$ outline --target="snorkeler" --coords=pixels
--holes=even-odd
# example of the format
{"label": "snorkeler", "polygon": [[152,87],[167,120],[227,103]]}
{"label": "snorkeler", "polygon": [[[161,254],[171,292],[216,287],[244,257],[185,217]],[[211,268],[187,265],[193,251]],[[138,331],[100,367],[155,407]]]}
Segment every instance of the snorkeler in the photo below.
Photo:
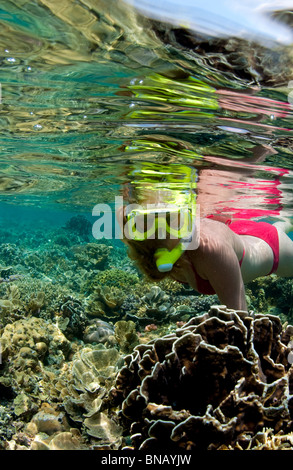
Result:
{"label": "snorkeler", "polygon": [[[293,277],[293,242],[286,233],[293,229],[290,221],[277,223],[273,225],[269,223],[243,220],[222,222],[208,218],[200,218],[200,228],[197,234],[198,240],[191,249],[188,244],[193,229],[186,225],[186,221],[194,224],[195,220],[190,207],[177,206],[177,225],[172,232],[170,220],[174,214],[174,208],[168,214],[168,207],[164,204],[157,203],[152,209],[128,210],[127,206],[123,208],[123,217],[119,219],[124,229],[124,241],[130,248],[130,257],[136,261],[140,269],[153,281],[160,280],[167,276],[179,282],[188,284],[199,293],[206,294],[217,294],[220,302],[230,308],[241,310],[247,310],[244,284],[257,278],[274,273],[282,277]],[[165,224],[166,238],[157,237],[159,230]],[[183,214],[183,222],[178,221]]]}
{"label": "snorkeler", "polygon": [[[140,162],[141,168],[131,172],[132,181],[124,193],[130,204],[138,204],[139,208],[126,206],[118,215],[119,224],[123,229],[124,241],[130,249],[129,256],[135,260],[139,268],[152,280],[160,280],[167,276],[179,282],[188,284],[200,294],[217,294],[219,300],[229,308],[247,310],[244,284],[257,278],[274,273],[282,277],[293,277],[293,242],[286,233],[293,229],[290,224],[259,222],[245,219],[253,217],[279,215],[281,210],[279,177],[288,171],[276,168],[277,181],[262,181],[254,180],[252,185],[250,172],[255,170],[253,163],[264,161],[266,157],[276,152],[269,146],[241,142],[242,152],[236,146],[235,160],[229,160],[229,170],[226,160],[214,152],[203,157],[178,140],[170,142],[158,134],[132,140],[124,149],[128,152],[140,152],[146,159],[151,157],[151,162]],[[131,108],[130,119],[157,119],[164,110],[154,107],[155,102],[178,106],[182,114],[203,120],[212,118],[220,105],[223,110],[231,105],[228,92],[216,90],[193,77],[182,80],[173,80],[157,74],[130,86],[129,90],[136,98],[152,100],[152,107],[141,109]],[[266,203],[273,201],[275,209],[264,210],[252,204],[253,196],[259,203],[260,192],[255,191],[261,185],[261,195],[266,197]],[[236,183],[254,189],[253,195],[241,192],[239,198],[235,191]],[[192,161],[192,167],[179,164],[183,161]],[[277,113],[281,113],[282,103],[276,103]],[[248,101],[257,107],[259,98]],[[237,104],[241,105],[243,96],[239,95]],[[196,164],[199,170],[195,178],[191,174],[196,171]],[[195,237],[196,243],[188,242]],[[266,113],[269,108],[266,102]],[[247,208],[248,196],[250,203]],[[230,221],[227,213],[232,216]],[[175,223],[172,228],[172,218]],[[195,224],[199,218],[200,224]]]}

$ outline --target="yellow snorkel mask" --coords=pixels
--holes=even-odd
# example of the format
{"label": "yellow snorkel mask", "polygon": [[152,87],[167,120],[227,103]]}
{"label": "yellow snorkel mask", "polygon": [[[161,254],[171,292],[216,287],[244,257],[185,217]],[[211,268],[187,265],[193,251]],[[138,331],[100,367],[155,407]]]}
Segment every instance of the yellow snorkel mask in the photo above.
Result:
{"label": "yellow snorkel mask", "polygon": [[[152,189],[152,194],[159,202],[142,207],[136,204],[126,207],[126,229],[127,237],[136,241],[144,241],[150,239],[156,239],[160,240],[168,238],[173,239],[178,239],[178,243],[173,249],[169,250],[166,248],[158,248],[154,255],[157,268],[160,272],[167,272],[172,270],[173,266],[186,249],[194,248],[194,237],[199,219],[196,215],[196,196],[195,192],[196,184],[196,172],[194,169],[184,165],[173,165],[168,168],[168,165],[152,165],[144,164],[143,169],[135,170],[135,176],[140,175],[140,181],[135,184],[142,184],[145,189]],[[158,180],[159,176],[164,180],[159,183]],[[163,200],[168,202],[160,202]]]}
{"label": "yellow snorkel mask", "polygon": [[126,211],[126,217],[128,225],[128,232],[131,238],[137,241],[141,241],[149,239],[165,239],[169,234],[169,238],[184,238],[191,233],[192,227],[192,211],[188,208],[179,208],[175,206],[161,206],[149,204],[147,209],[138,208],[136,209],[132,209],[130,212]]}
{"label": "yellow snorkel mask", "polygon": [[127,227],[129,238],[137,241],[141,241],[153,239],[157,239],[161,240],[167,238],[180,240],[172,250],[165,248],[158,248],[154,254],[157,268],[160,272],[167,272],[172,270],[173,266],[190,244],[194,236],[195,222],[195,214],[191,207],[160,206],[144,209],[141,208],[133,209],[130,212],[126,213]]}

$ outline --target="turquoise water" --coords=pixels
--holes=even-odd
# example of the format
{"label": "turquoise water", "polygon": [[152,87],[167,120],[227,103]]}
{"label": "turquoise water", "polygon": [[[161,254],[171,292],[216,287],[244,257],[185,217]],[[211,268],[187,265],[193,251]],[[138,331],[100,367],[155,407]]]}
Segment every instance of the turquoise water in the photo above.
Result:
{"label": "turquoise water", "polygon": [[[293,150],[292,137],[293,112],[290,100],[293,70],[291,45],[263,41],[251,43],[237,37],[222,39],[193,36],[177,25],[172,27],[134,14],[123,2],[90,0],[84,1],[1,1],[0,14],[0,271],[0,332],[3,344],[3,364],[0,369],[0,448],[55,448],[49,438],[36,439],[31,423],[42,430],[41,419],[33,421],[35,414],[49,406],[50,419],[62,410],[76,429],[84,429],[83,418],[97,405],[82,405],[84,414],[82,419],[75,414],[76,393],[69,387],[65,394],[65,383],[80,379],[71,372],[77,356],[84,347],[112,347],[122,355],[130,353],[136,344],[175,331],[182,319],[186,322],[195,308],[197,313],[206,312],[217,299],[198,296],[191,290],[166,283],[158,291],[145,281],[129,258],[120,239],[94,240],[92,227],[96,219],[92,212],[96,204],[105,204],[113,211],[117,195],[131,201],[131,186],[172,188],[178,196],[190,191],[190,174],[194,175],[195,184],[192,188],[202,217],[217,215],[232,218],[274,221],[292,217]],[[292,320],[292,288],[288,281],[258,280],[247,289],[250,310],[278,314],[283,321]],[[27,352],[5,346],[6,326],[30,322],[29,331],[39,331],[38,348],[47,347],[38,370]],[[114,325],[121,320],[135,320],[136,330],[126,334],[127,341],[114,334]],[[86,425],[90,430],[84,442],[75,445],[79,448],[91,448],[96,430]],[[59,326],[63,336],[53,340],[48,331]],[[33,347],[22,331],[18,347]],[[27,380],[21,354],[31,362]],[[112,428],[111,443],[102,438],[111,448],[119,448]],[[70,427],[68,423],[55,429],[65,433]],[[290,23],[290,14],[285,12],[282,17],[285,23]],[[116,372],[122,365],[120,355],[114,368]],[[95,340],[89,340],[93,328]],[[107,325],[95,324],[102,319]]]}

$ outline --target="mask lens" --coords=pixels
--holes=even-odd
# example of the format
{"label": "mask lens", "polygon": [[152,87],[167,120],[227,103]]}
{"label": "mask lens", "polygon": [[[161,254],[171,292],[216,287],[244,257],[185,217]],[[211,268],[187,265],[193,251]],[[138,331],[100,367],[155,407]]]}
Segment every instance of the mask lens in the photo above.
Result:
{"label": "mask lens", "polygon": [[144,238],[148,238],[149,234],[154,231],[155,227],[155,221],[156,217],[155,214],[147,213],[137,213],[133,215],[132,224],[133,222],[133,232],[138,232],[139,234],[144,236]]}
{"label": "mask lens", "polygon": [[192,230],[192,218],[191,214],[188,209],[184,209],[180,208],[177,212],[171,213],[169,228],[171,236],[177,238],[183,238],[190,235],[190,234]]}
{"label": "mask lens", "polygon": [[131,230],[134,235],[135,231],[138,235],[139,239],[157,238],[162,239],[171,236],[171,238],[182,238],[188,236],[192,228],[191,214],[188,209],[179,209],[177,210],[169,210],[157,212],[157,211],[152,212],[134,211],[130,213],[128,219],[131,223]]}

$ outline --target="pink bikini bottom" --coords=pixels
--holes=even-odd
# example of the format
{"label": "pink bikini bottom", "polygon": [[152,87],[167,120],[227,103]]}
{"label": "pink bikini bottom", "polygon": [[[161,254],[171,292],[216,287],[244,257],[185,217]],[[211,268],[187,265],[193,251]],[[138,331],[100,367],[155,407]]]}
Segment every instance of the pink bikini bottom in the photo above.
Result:
{"label": "pink bikini bottom", "polygon": [[[256,237],[261,239],[265,241],[271,248],[273,252],[274,258],[272,270],[267,275],[271,274],[277,270],[279,262],[279,241],[278,232],[275,226],[265,222],[245,221],[247,220],[232,222],[230,220],[225,223],[234,233],[241,235],[248,235]],[[204,294],[210,295],[215,293],[215,292],[209,281],[201,278],[198,274],[190,260],[192,269],[195,277],[198,292]],[[239,263],[241,267],[244,256],[245,252],[244,251],[242,257]]]}
{"label": "pink bikini bottom", "polygon": [[273,252],[274,256],[274,260],[272,270],[267,274],[271,274],[277,270],[279,262],[279,241],[278,232],[275,226],[265,222],[245,221],[235,221],[237,222],[227,223],[228,227],[235,233],[241,235],[248,235],[256,237],[261,239],[265,241],[271,248]]}

